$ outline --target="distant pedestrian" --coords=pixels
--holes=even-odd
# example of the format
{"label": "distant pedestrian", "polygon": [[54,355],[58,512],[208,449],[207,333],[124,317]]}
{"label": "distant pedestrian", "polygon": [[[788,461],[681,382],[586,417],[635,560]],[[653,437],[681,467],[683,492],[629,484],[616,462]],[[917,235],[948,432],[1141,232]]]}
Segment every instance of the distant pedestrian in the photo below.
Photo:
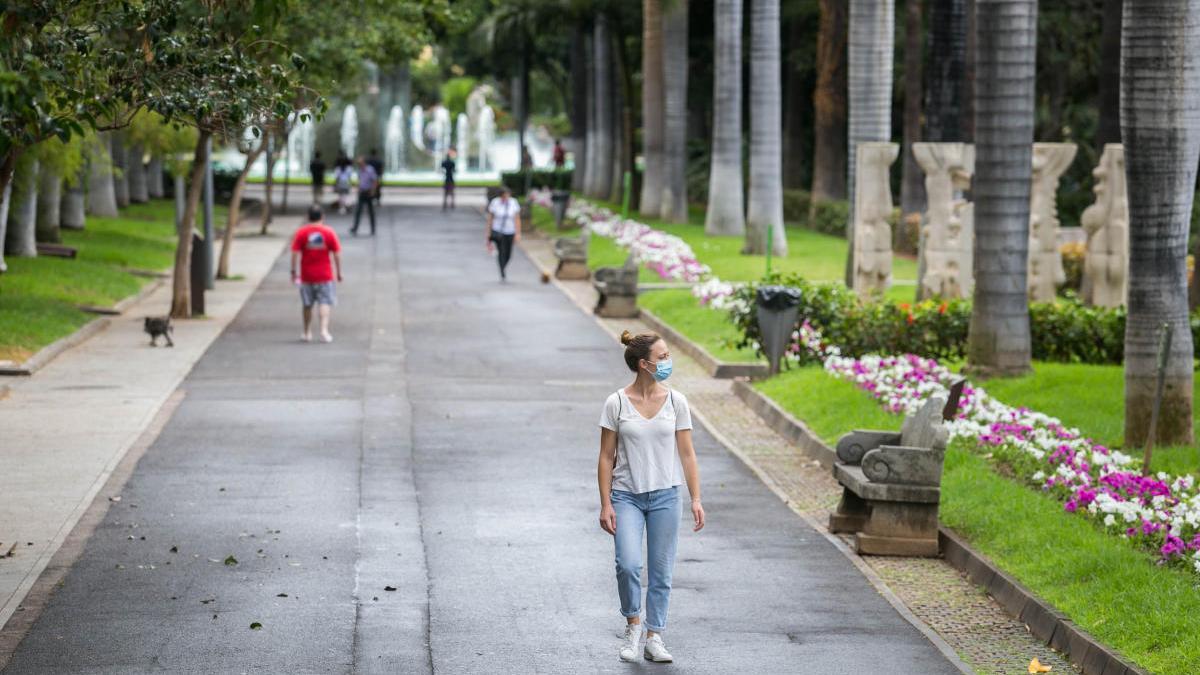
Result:
{"label": "distant pedestrian", "polygon": [[521,226],[520,207],[516,199],[512,198],[510,188],[503,186],[500,194],[489,202],[487,209],[487,249],[490,253],[494,244],[498,252],[498,261],[501,280],[506,280],[506,267],[511,257],[513,244],[520,239]]}
{"label": "distant pedestrian", "polygon": [[456,150],[451,148],[441,166],[444,176],[443,189],[444,187],[442,210],[445,211],[448,203],[450,209],[455,209],[455,194]]}
{"label": "distant pedestrian", "polygon": [[364,206],[368,212],[370,220],[370,232],[373,237],[376,231],[376,219],[374,207],[375,190],[378,183],[378,176],[374,168],[360,156],[357,161],[358,175],[358,198],[353,225],[350,231],[352,235],[356,235]]}
{"label": "distant pedestrian", "polygon": [[552,158],[556,170],[562,170],[565,165],[565,149],[562,144],[561,139],[555,139]]}
{"label": "distant pedestrian", "polygon": [[626,366],[635,373],[635,381],[607,397],[599,422],[601,428],[598,473],[601,506],[599,524],[603,530],[614,537],[617,585],[621,613],[626,619],[625,638],[618,656],[624,661],[637,661],[642,631],[642,555],[643,531],[647,548],[646,639],[641,656],[653,662],[672,662],[672,656],[666,649],[661,636],[666,627],[681,510],[679,486],[686,481],[691,498],[691,509],[695,532],[705,527],[705,515],[701,502],[700,474],[691,434],[692,425],[688,403],[684,395],[662,384],[672,373],[672,358],[663,338],[653,333],[633,335],[627,330],[621,335]]}
{"label": "distant pedestrian", "polygon": [[371,149],[367,162],[375,171],[377,180],[374,192],[374,196],[376,204],[381,204],[381,199],[384,170],[384,162],[379,157],[377,149]]}
{"label": "distant pedestrian", "polygon": [[320,205],[323,195],[323,191],[325,180],[326,165],[322,162],[319,150],[314,155],[309,167],[312,181],[313,199],[313,204]]}
{"label": "distant pedestrian", "polygon": [[352,167],[348,164],[339,164],[335,170],[335,181],[334,185],[337,196],[337,201],[338,211],[341,216],[349,212],[348,196],[350,192],[353,174]]}
{"label": "distant pedestrian", "polygon": [[323,342],[331,342],[333,338],[329,330],[332,306],[336,303],[336,284],[343,280],[340,256],[340,243],[334,230],[323,222],[323,211],[318,205],[309,208],[308,222],[300,227],[294,235],[291,248],[291,279],[298,285],[303,308],[303,325],[302,340],[309,343],[312,339],[311,325],[313,306],[318,306],[320,335]]}

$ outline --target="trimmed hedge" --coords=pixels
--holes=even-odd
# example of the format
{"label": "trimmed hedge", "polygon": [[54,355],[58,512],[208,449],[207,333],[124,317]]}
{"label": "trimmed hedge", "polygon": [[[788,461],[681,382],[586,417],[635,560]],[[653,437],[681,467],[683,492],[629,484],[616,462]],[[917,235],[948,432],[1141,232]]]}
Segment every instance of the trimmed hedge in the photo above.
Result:
{"label": "trimmed hedge", "polygon": [[[844,355],[856,357],[868,354],[913,354],[941,360],[965,359],[972,303],[967,300],[928,300],[914,304],[897,302],[893,300],[865,301],[841,284],[812,282],[793,275],[775,275],[763,282],[781,284],[799,289],[801,297],[798,325],[806,320],[821,332],[825,340],[840,347]],[[1042,361],[1099,364],[1121,364],[1123,357],[1126,313],[1124,307],[1114,309],[1083,306],[1074,295],[1052,303],[1030,303],[1032,359]],[[740,348],[758,345],[760,340],[754,304],[755,283],[737,289],[730,314],[742,337],[734,346]],[[1200,345],[1200,316],[1192,314],[1191,327],[1194,345]],[[808,354],[801,354],[801,361],[808,359]]]}
{"label": "trimmed hedge", "polygon": [[511,189],[514,196],[521,197],[525,196],[526,175],[531,173],[529,183],[533,189],[569,190],[571,187],[573,170],[568,169],[534,169],[530,171],[523,170],[519,171],[503,172],[500,177],[501,183]]}

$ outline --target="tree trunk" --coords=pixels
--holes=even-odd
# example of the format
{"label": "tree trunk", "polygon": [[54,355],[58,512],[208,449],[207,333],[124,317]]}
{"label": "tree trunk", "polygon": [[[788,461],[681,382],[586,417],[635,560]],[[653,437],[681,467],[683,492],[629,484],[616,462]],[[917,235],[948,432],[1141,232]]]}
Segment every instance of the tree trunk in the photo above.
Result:
{"label": "tree trunk", "polygon": [[593,150],[590,154],[592,184],[589,196],[599,199],[608,199],[611,187],[613,154],[612,149],[613,108],[612,93],[612,75],[611,43],[607,18],[602,14],[597,14],[593,31],[593,59],[592,63],[594,136]]}
{"label": "tree trunk", "polygon": [[3,188],[0,192],[0,273],[7,272],[7,265],[4,258],[5,248],[6,231],[10,201],[12,184],[11,179],[11,173],[9,173],[9,179],[3,182]]}
{"label": "tree trunk", "polygon": [[663,78],[664,82],[663,113],[664,126],[663,143],[663,189],[660,215],[664,221],[683,223],[688,222],[686,173],[687,169],[687,125],[688,121],[687,98],[688,54],[688,0],[675,0],[669,8],[664,8],[663,19]]}
{"label": "tree trunk", "polygon": [[782,142],[780,52],[780,0],[752,0],[750,18],[750,163],[749,193],[746,222],[747,226],[746,253],[765,254],[770,237],[772,254],[782,257],[787,255],[787,242],[783,219],[782,176]]}
{"label": "tree trunk", "polygon": [[39,163],[36,159],[16,165],[13,181],[13,191],[10,203],[5,249],[9,257],[36,257],[36,231]]}
{"label": "tree trunk", "polygon": [[78,230],[84,229],[86,220],[85,211],[86,196],[84,189],[84,184],[87,178],[86,173],[86,168],[82,168],[72,183],[65,184],[60,207],[60,226],[65,229]]}
{"label": "tree trunk", "polygon": [[144,149],[141,144],[129,146],[126,158],[126,174],[128,178],[129,200],[134,203],[144,203],[149,201],[149,191],[145,164],[143,163]]}
{"label": "tree trunk", "polygon": [[593,194],[595,186],[595,170],[597,150],[597,132],[594,39],[594,26],[584,36],[585,50],[584,68],[585,72],[587,110],[585,132],[585,160],[581,168],[583,174],[582,185],[583,193],[589,196]]}
{"label": "tree trunk", "polygon": [[247,177],[254,163],[264,150],[264,144],[260,144],[247,155],[243,169],[240,171],[234,186],[228,210],[228,219],[223,238],[216,275],[217,279],[228,279],[230,275],[229,270],[231,255],[231,251],[237,226],[240,221],[240,208],[243,198]]}
{"label": "tree trunk", "polygon": [[118,208],[126,208],[130,202],[128,175],[126,168],[129,163],[127,159],[128,149],[124,142],[124,137],[119,133],[114,133],[111,138],[112,178],[115,199]]}
{"label": "tree trunk", "polygon": [[156,154],[151,156],[146,168],[147,178],[147,189],[148,197],[152,199],[161,199],[165,197],[165,190],[163,174],[163,164],[161,156]]}
{"label": "tree trunk", "polygon": [[964,140],[965,74],[967,18],[966,0],[932,0],[930,5],[929,34],[929,53],[925,110],[925,139],[931,142],[955,142]]}
{"label": "tree trunk", "polygon": [[783,30],[786,37],[782,49],[785,56],[782,60],[783,114],[783,162],[782,177],[784,190],[801,190],[810,185],[811,176],[806,173],[807,162],[812,158],[808,135],[808,126],[811,107],[808,103],[812,94],[806,90],[808,70],[799,64],[790,62],[786,56],[801,48],[807,38],[805,24],[798,16],[785,17]]}
{"label": "tree trunk", "polygon": [[587,160],[588,122],[590,102],[588,96],[588,76],[585,31],[578,25],[574,28],[570,62],[572,87],[571,122],[571,132],[573,157],[572,190],[582,191],[584,186],[585,167]]}
{"label": "tree trunk", "polygon": [[1157,444],[1192,444],[1193,344],[1189,323],[1186,281],[1187,243],[1200,145],[1200,11],[1187,0],[1164,0],[1156,3],[1127,1],[1124,5],[1121,45],[1121,136],[1124,140],[1129,214],[1130,251],[1125,342],[1125,445],[1132,448],[1144,444],[1156,385],[1156,360],[1161,324],[1171,326],[1172,346],[1166,368],[1166,386],[1157,427]]}
{"label": "tree trunk", "polygon": [[627,65],[623,46],[624,40],[618,24],[611,31],[613,64],[612,68],[614,100],[613,131],[613,168],[609,199],[620,204],[624,198],[624,174],[629,167],[626,162],[632,157],[632,136],[630,126],[632,122],[632,83]]}
{"label": "tree trunk", "polygon": [[849,121],[847,175],[849,208],[849,218],[847,224],[847,239],[851,244],[848,250],[845,273],[846,286],[853,285],[854,198],[856,161],[856,148],[859,142],[888,141],[891,135],[891,110],[893,71],[894,7],[893,0],[850,0],[848,65]]}
{"label": "tree trunk", "polygon": [[113,171],[111,152],[111,132],[100,132],[94,142],[87,145],[88,184],[87,195],[87,212],[92,215],[103,217],[114,217],[118,215],[116,199],[112,175]]}
{"label": "tree trunk", "polygon": [[1122,0],[1103,0],[1103,16],[1100,49],[1098,107],[1098,125],[1095,144],[1098,156],[1106,143],[1121,143],[1120,110],[1120,72],[1122,21]]}
{"label": "tree trunk", "polygon": [[745,199],[742,162],[742,59],[743,0],[716,0],[714,12],[715,42],[714,47],[713,126],[708,203],[704,231],[710,235],[743,235],[745,231]]}
{"label": "tree trunk", "polygon": [[[904,98],[903,144],[902,151],[901,216],[923,212],[925,208],[924,175],[912,152],[912,143],[922,141],[922,91],[923,57],[922,0],[905,0]],[[907,248],[907,241],[900,237],[904,247],[898,249],[912,251]],[[896,227],[897,234],[902,234],[904,227]]]}
{"label": "tree trunk", "polygon": [[264,186],[265,197],[262,209],[262,215],[260,225],[260,235],[267,235],[273,218],[273,212],[272,193],[275,163],[279,155],[274,145],[275,134],[273,130],[267,130],[264,144],[267,148],[265,181]]}
{"label": "tree trunk", "polygon": [[820,0],[820,21],[817,45],[817,78],[813,96],[814,112],[814,148],[811,202],[814,206],[821,201],[844,199],[846,195],[846,164],[847,114],[846,103],[847,71],[847,10],[844,0]]}
{"label": "tree trunk", "polygon": [[177,224],[177,243],[173,276],[173,289],[170,316],[174,318],[191,318],[190,264],[194,223],[203,189],[205,168],[207,161],[207,149],[210,132],[201,129],[198,134],[192,163],[190,182],[187,188],[187,201],[183,216]]}
{"label": "tree trunk", "polygon": [[976,115],[975,111],[976,99],[976,67],[978,51],[977,14],[976,8],[977,0],[965,0],[966,12],[965,57],[964,66],[964,79],[962,99],[963,103],[962,133],[964,142],[973,143],[975,139],[975,133]]}
{"label": "tree trunk", "polygon": [[646,217],[658,217],[661,213],[663,186],[664,85],[663,78],[663,27],[662,0],[643,0],[642,127],[642,139],[644,166],[641,185],[639,213]]}
{"label": "tree trunk", "polygon": [[984,377],[1019,375],[1030,371],[1031,351],[1027,283],[1027,265],[1033,129],[1037,10],[1037,0],[977,0],[978,22],[990,28],[978,35],[976,110],[976,170],[973,187],[975,223],[973,308],[969,331],[968,360],[972,371]]}
{"label": "tree trunk", "polygon": [[43,164],[40,171],[38,180],[39,184],[38,193],[35,237],[37,242],[56,243],[61,242],[61,203],[63,179],[61,175],[47,164]]}

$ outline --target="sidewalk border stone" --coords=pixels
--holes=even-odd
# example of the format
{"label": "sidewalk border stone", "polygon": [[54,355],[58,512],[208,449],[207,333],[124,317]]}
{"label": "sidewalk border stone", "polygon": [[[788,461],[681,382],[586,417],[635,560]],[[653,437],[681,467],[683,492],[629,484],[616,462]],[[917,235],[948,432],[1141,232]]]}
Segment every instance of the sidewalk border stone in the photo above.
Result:
{"label": "sidewalk border stone", "polygon": [[771,399],[758,391],[746,380],[735,380],[731,386],[735,395],[741,400],[766,423],[769,428],[795,444],[809,457],[820,462],[824,468],[831,470],[836,460],[836,452],[818,438],[804,422],[796,418]]}
{"label": "sidewalk border stone", "polygon": [[719,379],[729,379],[739,377],[757,378],[766,376],[769,370],[767,365],[762,363],[738,363],[721,361],[714,357],[702,346],[688,339],[668,324],[644,307],[639,307],[643,321],[652,327],[657,333],[698,362],[708,373],[711,377]]}
{"label": "sidewalk border stone", "polygon": [[82,343],[107,327],[112,319],[101,317],[88,322],[71,334],[53,342],[38,351],[28,359],[21,363],[13,365],[0,364],[0,376],[30,376],[49,363],[60,354],[73,347]]}

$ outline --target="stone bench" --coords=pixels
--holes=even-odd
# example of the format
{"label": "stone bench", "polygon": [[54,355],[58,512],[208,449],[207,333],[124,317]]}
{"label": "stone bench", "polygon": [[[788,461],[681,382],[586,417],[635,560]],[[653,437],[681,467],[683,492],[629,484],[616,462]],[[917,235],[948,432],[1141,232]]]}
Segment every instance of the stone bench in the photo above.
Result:
{"label": "stone bench", "polygon": [[637,285],[639,268],[632,253],[622,267],[603,267],[596,269],[593,275],[593,285],[599,295],[594,311],[596,315],[611,318],[635,318],[640,314],[637,305]]}
{"label": "stone bench", "polygon": [[555,271],[555,278],[569,280],[582,280],[590,278],[587,263],[587,239],[583,236],[578,237],[558,238],[554,240],[554,253],[558,261]]}
{"label": "stone bench", "polygon": [[831,532],[855,533],[855,550],[862,554],[936,557],[938,553],[938,510],[943,462],[948,433],[943,423],[944,397],[931,397],[917,413],[906,417],[901,432],[855,430],[839,438],[833,474],[843,488],[843,495],[836,512],[830,515],[829,528]]}

